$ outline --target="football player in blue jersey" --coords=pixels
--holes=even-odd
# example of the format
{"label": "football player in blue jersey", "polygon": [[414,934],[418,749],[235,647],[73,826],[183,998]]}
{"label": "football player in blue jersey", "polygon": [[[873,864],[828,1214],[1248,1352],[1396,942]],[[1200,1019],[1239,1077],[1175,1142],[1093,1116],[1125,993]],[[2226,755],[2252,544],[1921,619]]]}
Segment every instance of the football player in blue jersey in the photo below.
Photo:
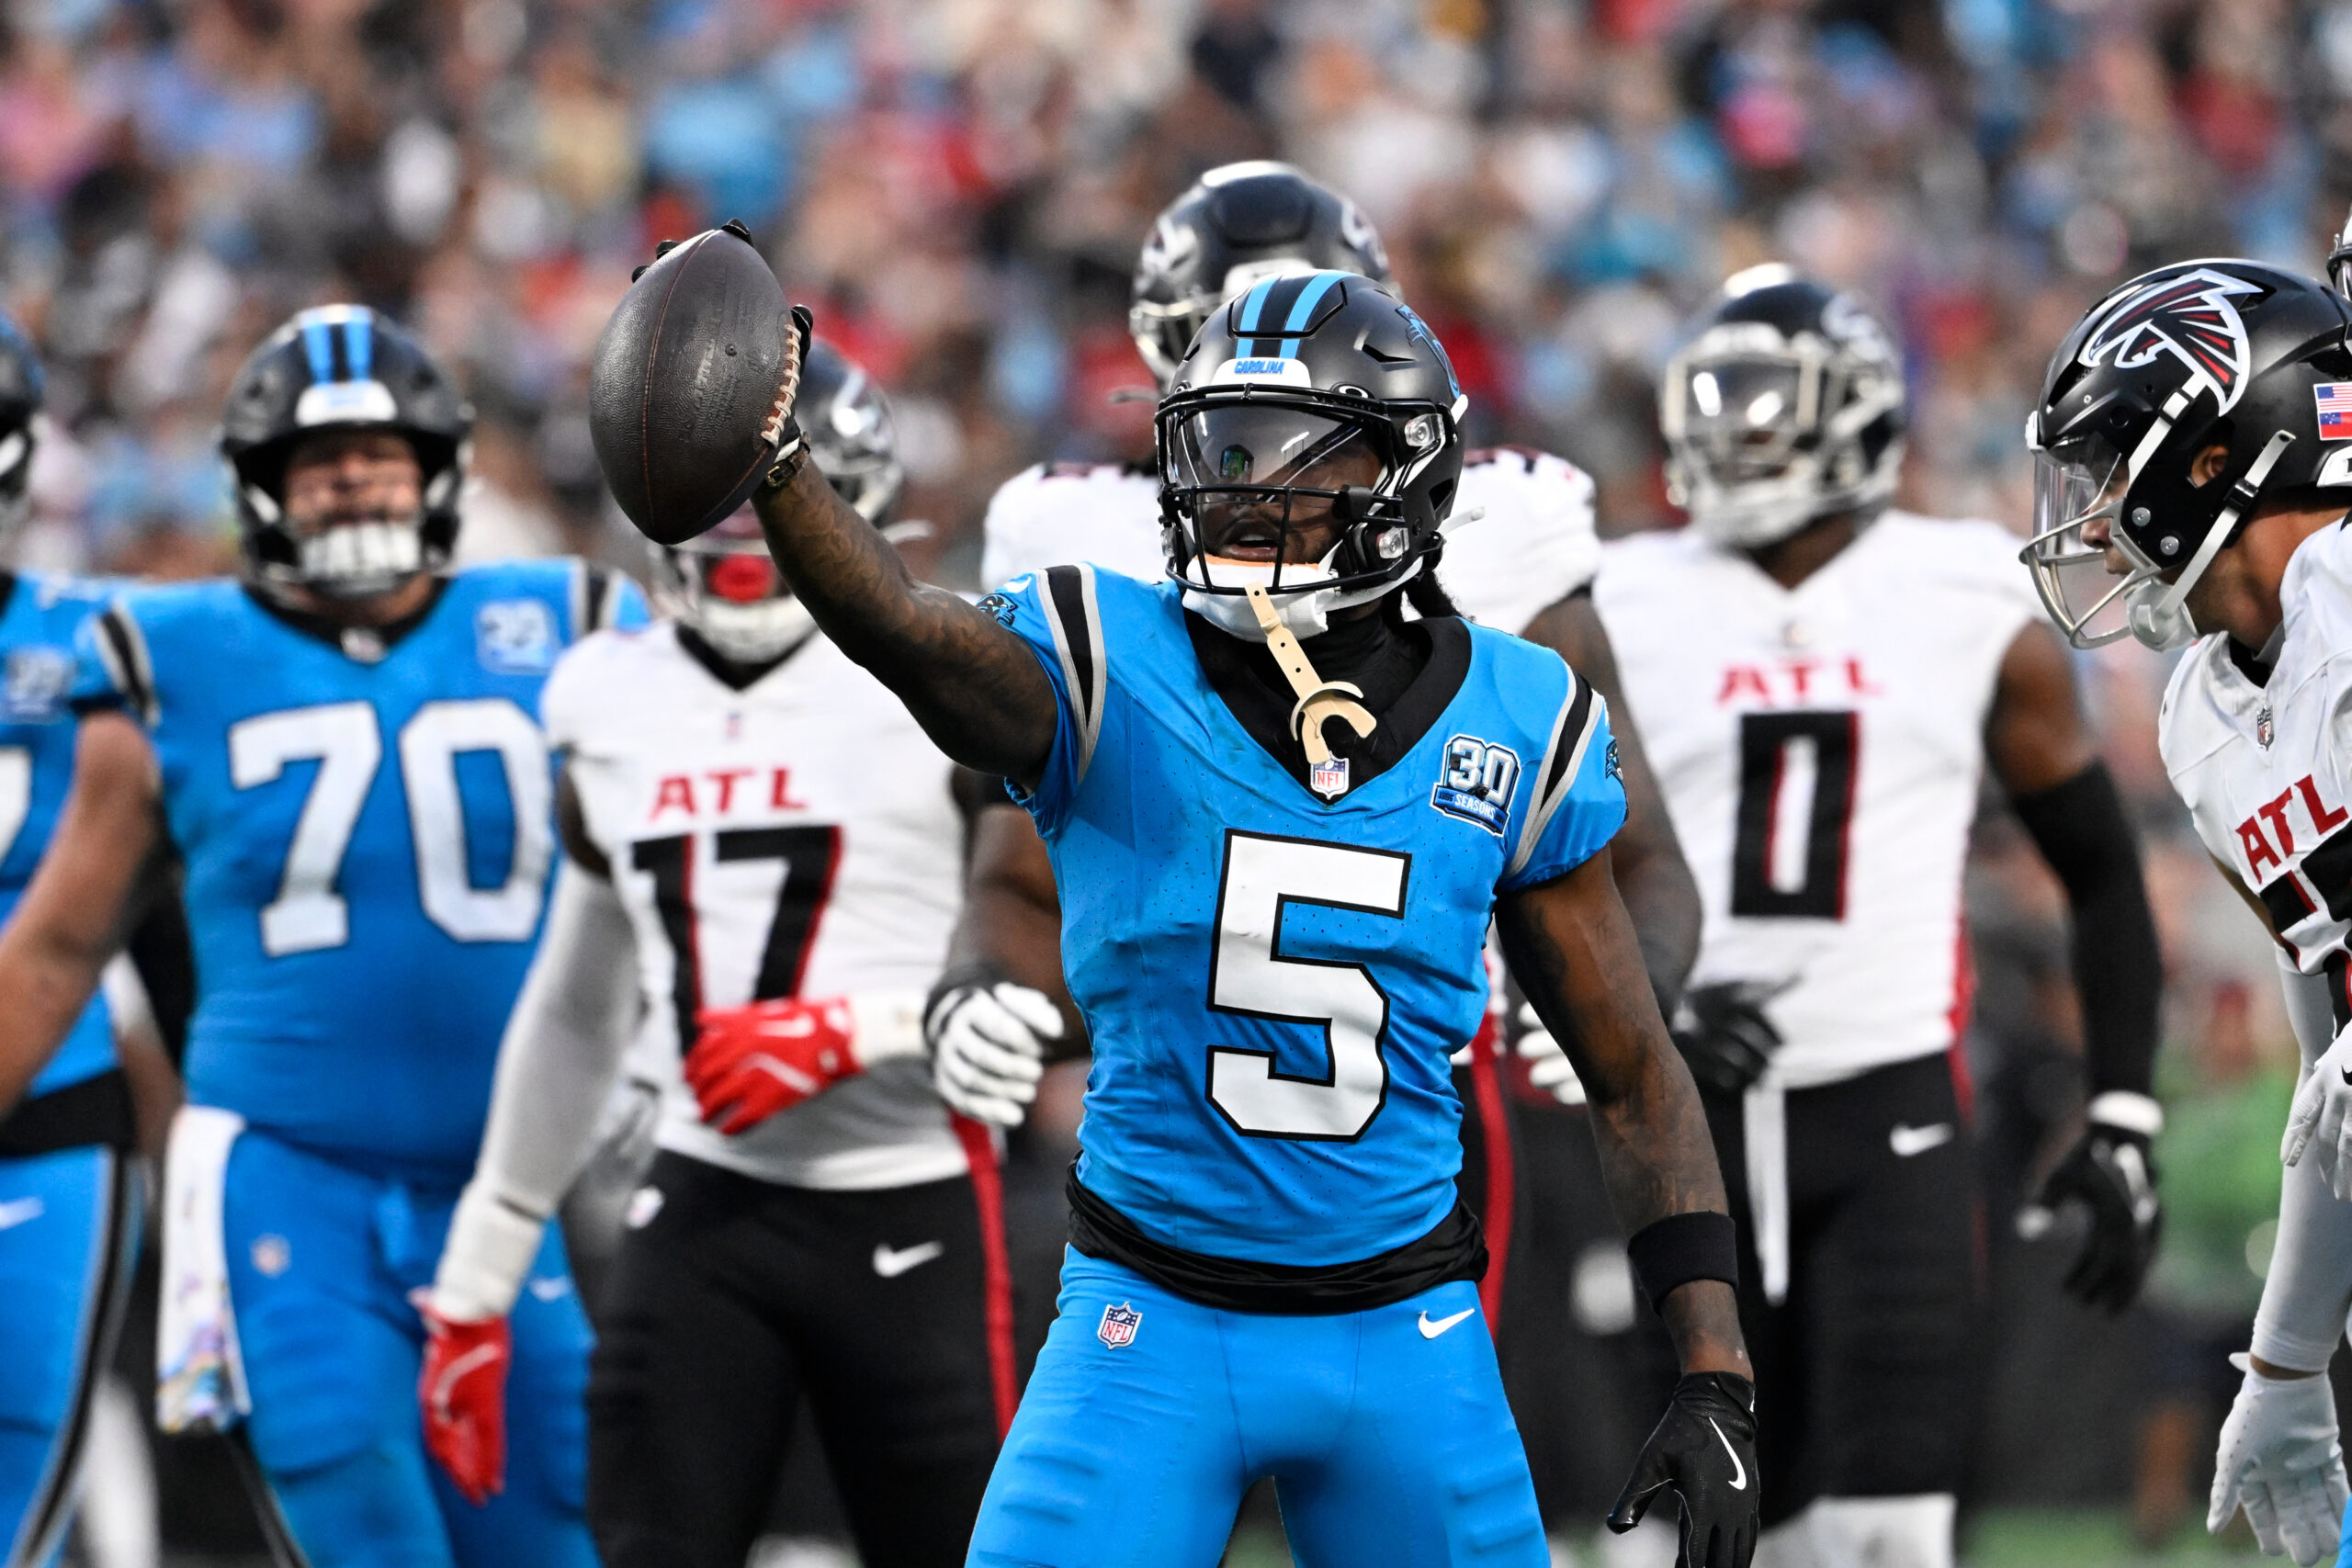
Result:
{"label": "football player in blue jersey", "polygon": [[1445,615],[1404,619],[1397,591],[1434,563],[1461,468],[1463,397],[1442,349],[1409,309],[1365,277],[1329,272],[1267,279],[1217,311],[1194,341],[1157,414],[1159,468],[1174,571],[1152,585],[1078,565],[1017,578],[978,605],[919,583],[805,464],[789,363],[766,430],[777,454],[755,496],[776,560],[826,632],[889,685],[951,758],[1009,779],[1049,846],[1064,918],[1064,969],[1094,1044],[1059,1312],[991,1481],[968,1561],[984,1568],[1202,1568],[1217,1562],[1245,1488],[1275,1477],[1294,1551],[1310,1568],[1377,1562],[1546,1564],[1549,1558],[1525,1460],[1477,1313],[1484,1245],[1455,1192],[1460,1111],[1447,1064],[1487,1005],[1481,947],[1491,920],[1544,1023],[1571,1046],[1637,1271],[1673,1334],[1685,1372],[1610,1522],[1628,1529],[1663,1492],[1679,1495],[1685,1562],[1724,1568],[1747,1563],[1755,1530],[1752,1393],[1733,1300],[1734,1234],[1695,1090],[1660,1019],[1604,852],[1626,810],[1602,700],[1554,653]]}
{"label": "football player in blue jersey", "polygon": [[503,1495],[466,1500],[425,1459],[413,1399],[428,1325],[408,1301],[428,1280],[482,1131],[496,1043],[537,940],[554,844],[549,755],[531,713],[555,657],[587,629],[645,613],[633,586],[570,559],[444,570],[457,530],[470,411],[443,368],[405,332],[362,307],[306,310],[258,347],[233,383],[220,442],[234,475],[245,562],[243,579],[132,590],[84,626],[73,700],[81,713],[73,788],[51,849],[0,941],[0,1107],[73,1032],[157,848],[180,857],[200,987],[185,1055],[189,1105],[173,1134],[165,1271],[164,1412],[226,1426],[239,1417],[292,1550],[312,1565],[593,1564],[582,1505],[587,1327],[552,1230],[512,1321],[514,1409]]}
{"label": "football player in blue jersey", "polygon": [[[34,1568],[54,1562],[71,1517],[75,1458],[94,1380],[111,1350],[136,1235],[136,1181],[127,1156],[134,1142],[130,1089],[117,1061],[107,1006],[93,997],[70,1018],[61,1045],[11,1111],[0,1101],[0,1562]],[[99,584],[39,574],[0,571],[0,915],[18,902],[55,828],[70,783],[75,740],[70,705],[75,628],[104,603]],[[28,483],[44,378],[34,353],[13,323],[0,317],[0,541],[15,536],[29,510]]]}

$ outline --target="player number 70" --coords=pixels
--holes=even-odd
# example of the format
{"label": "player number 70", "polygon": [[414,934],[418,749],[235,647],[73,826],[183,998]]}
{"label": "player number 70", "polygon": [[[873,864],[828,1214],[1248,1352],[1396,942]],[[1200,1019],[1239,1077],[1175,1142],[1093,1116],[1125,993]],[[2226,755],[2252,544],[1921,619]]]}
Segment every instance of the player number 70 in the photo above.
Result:
{"label": "player number 70", "polygon": [[[505,697],[424,703],[399,732],[397,745],[417,868],[420,904],[432,922],[459,942],[528,941],[537,926],[552,851],[551,782],[545,739],[527,714]],[[341,946],[349,939],[348,905],[334,885],[381,761],[383,746],[376,708],[369,702],[350,701],[288,710],[240,721],[228,731],[232,781],[239,790],[276,782],[291,763],[314,761],[319,764],[297,821],[277,896],[260,911],[262,950],[272,957]],[[499,887],[476,888],[468,875],[465,815],[456,775],[456,757],[473,750],[498,755],[514,810],[514,843],[508,875]]]}

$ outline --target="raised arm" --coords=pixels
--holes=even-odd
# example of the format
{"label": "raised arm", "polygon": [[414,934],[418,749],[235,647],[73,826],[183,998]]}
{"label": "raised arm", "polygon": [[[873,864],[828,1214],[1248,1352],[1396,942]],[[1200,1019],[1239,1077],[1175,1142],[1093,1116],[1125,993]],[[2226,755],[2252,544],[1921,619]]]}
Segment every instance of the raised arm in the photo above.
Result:
{"label": "raised arm", "polygon": [[1644,967],[1662,1012],[1672,1014],[1698,952],[1702,915],[1699,894],[1630,715],[1609,637],[1588,591],[1562,599],[1537,615],[1521,635],[1555,651],[1606,698],[1613,720],[1627,804],[1626,823],[1610,844],[1616,883],[1637,933]]}
{"label": "raised arm", "polygon": [[977,771],[1005,775],[1025,789],[1034,789],[1041,778],[1056,732],[1057,708],[1050,682],[1029,649],[992,615],[953,592],[915,581],[882,535],[842,500],[811,465],[803,463],[787,482],[758,491],[754,502],[777,565],[830,637],[895,692],[931,739],[949,758]]}
{"label": "raised arm", "polygon": [[16,1104],[88,1004],[108,959],[121,947],[139,908],[141,879],[158,839],[159,777],[152,745],[134,719],[109,710],[87,716],[78,728],[74,781],[55,834],[27,892],[0,935],[0,994],[10,1000],[0,1011],[0,1115]]}

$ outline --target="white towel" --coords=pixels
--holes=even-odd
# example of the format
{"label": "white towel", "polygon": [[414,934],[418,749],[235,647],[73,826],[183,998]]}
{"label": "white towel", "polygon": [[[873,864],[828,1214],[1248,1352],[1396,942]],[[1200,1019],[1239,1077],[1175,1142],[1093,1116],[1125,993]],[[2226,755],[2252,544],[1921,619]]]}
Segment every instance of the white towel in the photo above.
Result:
{"label": "white towel", "polygon": [[237,1338],[228,1276],[223,1210],[225,1170],[232,1145],[245,1125],[239,1115],[219,1109],[184,1105],[175,1116],[167,1146],[162,1294],[158,1335],[157,1423],[163,1432],[226,1431],[250,1412],[251,1404]]}
{"label": "white towel", "polygon": [[1766,1300],[1777,1306],[1788,1294],[1790,1266],[1790,1205],[1787,1182],[1785,1092],[1769,1069],[1762,1078],[1746,1091],[1743,1105],[1745,1159],[1749,1213]]}

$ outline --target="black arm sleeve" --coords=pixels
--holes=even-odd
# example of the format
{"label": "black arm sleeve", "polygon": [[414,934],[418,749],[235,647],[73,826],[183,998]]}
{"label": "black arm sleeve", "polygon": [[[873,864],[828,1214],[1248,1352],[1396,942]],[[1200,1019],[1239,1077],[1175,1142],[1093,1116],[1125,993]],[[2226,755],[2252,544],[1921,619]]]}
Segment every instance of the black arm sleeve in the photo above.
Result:
{"label": "black arm sleeve", "polygon": [[187,921],[176,865],[164,874],[141,919],[129,937],[125,948],[148,996],[150,1008],[166,1052],[175,1067],[182,1067],[188,1023],[195,1004],[197,982],[191,938]]}
{"label": "black arm sleeve", "polygon": [[2151,1092],[2163,975],[2157,936],[2143,882],[2135,836],[2108,769],[2096,762],[2073,778],[2051,789],[2013,799],[2015,812],[2066,891],[2072,913],[2071,961],[2084,1019],[2090,1092]]}

